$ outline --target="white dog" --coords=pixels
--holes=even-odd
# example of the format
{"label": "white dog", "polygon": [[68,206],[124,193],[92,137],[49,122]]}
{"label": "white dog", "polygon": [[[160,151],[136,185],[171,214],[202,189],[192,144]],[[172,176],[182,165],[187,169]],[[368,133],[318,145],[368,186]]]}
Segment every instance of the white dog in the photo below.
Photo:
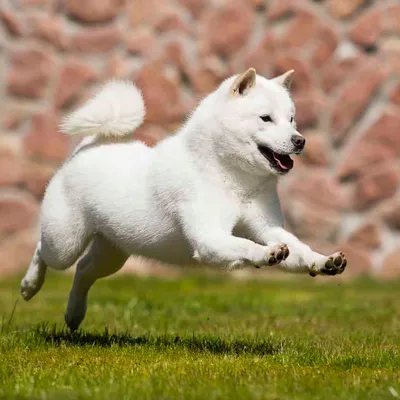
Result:
{"label": "white dog", "polygon": [[107,84],[99,94],[65,120],[61,128],[67,134],[88,135],[50,182],[43,201],[41,213],[41,237],[21,287],[22,297],[28,300],[38,292],[43,284],[47,266],[61,271],[71,266],[92,240],[91,249],[78,263],[65,317],[69,329],[75,330],[85,318],[88,290],[97,279],[115,273],[122,267],[129,255],[139,255],[174,264],[188,264],[195,261],[231,269],[250,265],[257,267],[276,265],[287,271],[330,275],[343,273],[347,263],[343,253],[339,252],[329,256],[318,254],[282,228],[282,219],[276,187],[278,177],[286,174],[294,167],[290,154],[300,154],[306,141],[296,130],[294,105],[288,91],[293,70],[271,80],[256,75],[255,69],[251,68],[242,74],[225,80],[215,91],[205,98],[180,130],[151,148],[128,137],[143,122],[145,110],[141,92],[130,82],[113,81]]}

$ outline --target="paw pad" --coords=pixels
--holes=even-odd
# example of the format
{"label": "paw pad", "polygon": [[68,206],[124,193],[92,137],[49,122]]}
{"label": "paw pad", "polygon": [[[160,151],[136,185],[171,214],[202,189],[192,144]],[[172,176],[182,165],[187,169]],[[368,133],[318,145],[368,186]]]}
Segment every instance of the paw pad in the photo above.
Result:
{"label": "paw pad", "polygon": [[336,253],[329,257],[321,271],[322,274],[329,275],[333,276],[337,274],[341,274],[345,269],[347,265],[347,261],[343,252],[338,252],[340,253]]}
{"label": "paw pad", "polygon": [[274,265],[279,263],[285,260],[289,255],[289,250],[287,245],[279,245],[279,247],[275,250],[270,253],[270,256],[268,260],[268,265]]}
{"label": "paw pad", "polygon": [[269,266],[270,265],[273,265],[277,263],[277,261],[275,257],[270,257],[268,261]]}
{"label": "paw pad", "polygon": [[309,275],[312,277],[319,275],[328,275],[333,276],[337,274],[341,274],[345,269],[347,265],[347,261],[343,252],[338,252],[328,257],[324,264],[320,267],[314,264],[310,269]]}

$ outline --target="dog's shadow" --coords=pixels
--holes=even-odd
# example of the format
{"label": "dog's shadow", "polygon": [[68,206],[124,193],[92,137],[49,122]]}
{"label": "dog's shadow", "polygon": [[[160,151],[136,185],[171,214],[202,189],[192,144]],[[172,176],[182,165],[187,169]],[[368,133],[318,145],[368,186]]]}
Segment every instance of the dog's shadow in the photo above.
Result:
{"label": "dog's shadow", "polygon": [[264,338],[225,338],[217,335],[205,334],[190,334],[181,336],[173,334],[148,334],[135,336],[127,332],[115,333],[110,333],[107,329],[102,332],[93,332],[82,330],[71,333],[65,329],[49,328],[45,326],[38,327],[36,333],[48,343],[55,347],[63,345],[76,346],[96,346],[100,347],[121,346],[142,346],[155,348],[160,350],[171,349],[186,349],[194,352],[209,353],[227,355],[235,355],[246,354],[260,356],[270,355],[281,353],[283,348],[283,342],[272,342]]}

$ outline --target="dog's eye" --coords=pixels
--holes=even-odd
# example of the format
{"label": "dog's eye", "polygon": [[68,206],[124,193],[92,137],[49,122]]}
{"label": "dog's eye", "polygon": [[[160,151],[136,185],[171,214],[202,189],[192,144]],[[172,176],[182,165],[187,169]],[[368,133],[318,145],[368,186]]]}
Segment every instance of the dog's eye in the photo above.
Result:
{"label": "dog's eye", "polygon": [[293,123],[294,119],[294,116],[291,116],[290,121],[290,123]]}
{"label": "dog's eye", "polygon": [[259,117],[265,122],[273,122],[272,118],[270,118],[272,117],[268,115],[264,115]]}

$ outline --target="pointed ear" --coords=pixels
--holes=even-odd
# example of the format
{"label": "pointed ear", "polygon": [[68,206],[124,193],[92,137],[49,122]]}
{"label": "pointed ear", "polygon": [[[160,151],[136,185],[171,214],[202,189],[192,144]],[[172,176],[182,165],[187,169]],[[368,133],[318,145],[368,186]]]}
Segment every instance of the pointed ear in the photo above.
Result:
{"label": "pointed ear", "polygon": [[292,83],[293,77],[294,76],[292,76],[295,71],[292,69],[277,77],[273,79],[274,81],[288,89],[290,89]]}
{"label": "pointed ear", "polygon": [[248,70],[237,77],[233,83],[231,89],[231,93],[237,95],[246,95],[251,88],[255,86],[256,80],[256,70],[253,68],[249,68]]}

